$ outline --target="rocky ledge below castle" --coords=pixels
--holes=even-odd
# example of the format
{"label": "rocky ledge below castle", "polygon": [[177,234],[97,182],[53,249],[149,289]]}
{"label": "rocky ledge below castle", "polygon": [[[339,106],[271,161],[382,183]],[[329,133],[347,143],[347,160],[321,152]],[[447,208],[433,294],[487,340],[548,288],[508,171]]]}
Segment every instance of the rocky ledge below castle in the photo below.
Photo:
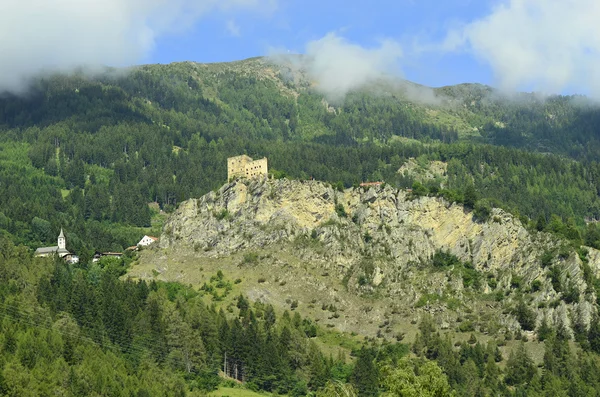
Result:
{"label": "rocky ledge below castle", "polygon": [[[389,186],[347,189],[341,193],[328,184],[316,181],[274,180],[260,179],[234,181],[200,198],[184,201],[166,224],[161,239],[161,247],[186,246],[205,256],[224,256],[242,250],[259,248],[282,242],[292,242],[303,238],[312,239],[326,247],[325,255],[344,268],[359,257],[367,256],[391,263],[400,268],[412,263],[425,263],[438,251],[449,251],[463,261],[470,262],[480,271],[495,271],[504,270],[525,273],[526,278],[536,278],[541,270],[539,260],[544,252],[561,243],[546,233],[529,233],[517,218],[499,209],[493,209],[489,220],[481,222],[461,205],[430,197],[412,198],[410,192],[393,188]],[[570,272],[579,275],[578,258],[571,258]],[[598,271],[598,263],[592,263],[594,270]]]}

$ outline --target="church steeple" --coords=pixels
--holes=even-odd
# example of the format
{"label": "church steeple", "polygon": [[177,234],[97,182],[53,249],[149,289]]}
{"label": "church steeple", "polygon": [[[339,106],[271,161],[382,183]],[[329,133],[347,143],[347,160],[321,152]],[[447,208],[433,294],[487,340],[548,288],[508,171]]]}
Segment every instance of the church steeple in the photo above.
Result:
{"label": "church steeple", "polygon": [[60,250],[62,249],[66,249],[66,239],[63,232],[62,227],[59,235],[58,238],[58,249]]}

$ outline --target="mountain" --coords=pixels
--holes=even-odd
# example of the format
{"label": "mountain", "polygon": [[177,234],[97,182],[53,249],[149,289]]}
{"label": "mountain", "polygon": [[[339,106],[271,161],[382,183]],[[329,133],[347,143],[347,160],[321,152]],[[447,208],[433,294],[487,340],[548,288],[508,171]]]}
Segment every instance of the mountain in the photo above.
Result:
{"label": "mountain", "polygon": [[[570,328],[578,320],[588,329],[597,300],[595,286],[600,278],[600,251],[587,247],[580,248],[581,256],[564,240],[547,233],[529,230],[515,217],[499,209],[493,209],[486,216],[441,198],[417,197],[411,192],[386,186],[340,190],[319,181],[268,180],[262,179],[235,181],[200,198],[183,202],[165,224],[158,248],[144,251],[128,275],[139,279],[173,281],[200,286],[219,270],[230,278],[240,278],[239,290],[252,299],[285,310],[293,303],[295,309],[323,325],[363,335],[393,337],[407,333],[414,338],[417,323],[424,313],[432,313],[443,328],[463,332],[479,331],[491,337],[536,329],[544,318],[552,325],[565,324]],[[514,311],[525,295],[531,318],[526,319]]]}
{"label": "mountain", "polygon": [[[563,97],[539,98],[528,93],[509,98],[489,87],[470,84],[432,89],[404,81],[377,81],[332,103],[298,60],[255,58],[243,61],[218,64],[179,63],[167,65],[146,65],[124,70],[112,70],[90,77],[81,72],[68,75],[49,75],[32,82],[27,95],[0,95],[1,185],[10,187],[0,199],[0,229],[14,240],[36,247],[50,244],[62,226],[67,232],[71,250],[89,255],[95,250],[120,250],[136,242],[143,234],[158,232],[161,219],[142,203],[156,202],[160,210],[170,211],[183,201],[219,188],[226,179],[225,164],[227,157],[242,153],[269,157],[272,170],[296,178],[311,178],[351,186],[367,180],[383,180],[398,187],[411,187],[416,178],[395,172],[412,157],[422,164],[440,160],[448,164],[447,187],[459,201],[466,187],[472,184],[482,197],[509,211],[548,223],[554,213],[568,227],[575,224],[590,246],[600,237],[585,230],[585,221],[600,219],[600,167],[597,163],[598,109],[583,98]],[[427,190],[439,191],[439,181],[429,180]]]}
{"label": "mountain", "polygon": [[[84,72],[44,76],[32,82],[26,95],[0,94],[0,395],[202,395],[227,385],[216,395],[244,393],[239,387],[290,396],[377,395],[594,395],[600,388],[600,318],[598,308],[600,289],[600,175],[597,106],[585,98],[523,94],[507,95],[477,83],[431,89],[407,81],[383,79],[343,93],[320,80],[302,57],[273,60],[261,58],[223,64],[148,65],[87,76]],[[227,182],[227,157],[243,154],[269,159],[270,179]],[[78,264],[32,256],[34,248],[52,244],[61,228],[65,231],[68,250],[81,256]],[[144,234],[161,235],[160,246],[92,262],[94,251],[120,251],[136,243]],[[361,188],[361,182],[375,182],[372,188]]]}

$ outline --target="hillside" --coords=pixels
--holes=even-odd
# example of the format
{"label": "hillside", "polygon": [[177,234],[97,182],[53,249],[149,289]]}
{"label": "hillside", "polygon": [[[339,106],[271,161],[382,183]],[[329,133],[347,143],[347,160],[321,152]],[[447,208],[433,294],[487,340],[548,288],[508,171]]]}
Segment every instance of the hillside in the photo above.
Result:
{"label": "hillside", "polygon": [[[96,250],[122,250],[159,225],[157,216],[143,204],[155,201],[161,210],[169,212],[186,199],[202,196],[225,182],[225,158],[242,153],[269,157],[272,170],[299,179],[311,178],[351,186],[367,180],[382,180],[397,187],[411,187],[415,176],[396,173],[410,158],[418,158],[421,165],[440,160],[447,163],[448,188],[459,202],[467,186],[472,184],[482,197],[509,211],[549,223],[553,214],[569,227],[576,225],[580,235],[589,245],[600,244],[599,232],[584,230],[585,220],[600,219],[600,167],[597,163],[598,110],[583,98],[554,97],[543,100],[525,93],[509,99],[489,87],[469,84],[433,89],[402,81],[381,81],[348,94],[342,103],[329,103],[307,72],[289,59],[276,62],[263,58],[220,64],[179,63],[167,65],[146,65],[124,70],[110,70],[90,78],[81,73],[46,76],[33,82],[27,96],[0,95],[0,185],[9,187],[0,199],[0,230],[12,239],[35,247],[48,245],[63,226],[74,250],[88,256]],[[435,193],[442,186],[432,179],[425,188]]]}
{"label": "hillside", "polygon": [[[182,63],[142,66],[90,76],[80,74],[43,76],[33,82],[27,95],[0,94],[0,395],[207,395],[237,394],[241,387],[276,395],[302,396],[447,395],[594,395],[600,388],[600,228],[599,109],[585,98],[560,96],[543,99],[531,94],[506,95],[476,83],[434,89],[399,80],[380,80],[334,99],[307,71],[302,57],[275,60],[260,58],[221,64]],[[227,181],[227,157],[242,154],[269,158],[269,179]],[[78,264],[32,256],[34,248],[53,244],[60,229],[65,229],[69,250],[81,256]],[[122,251],[147,234],[160,234],[160,245],[92,263],[94,251]],[[382,182],[377,188],[360,188],[364,181]]]}
{"label": "hillside", "polygon": [[[286,310],[294,301],[294,308],[325,326],[363,335],[392,337],[407,333],[414,337],[416,325],[424,313],[432,313],[440,326],[457,332],[477,330],[492,337],[536,329],[544,317],[552,324],[571,324],[573,313],[580,313],[587,329],[596,303],[593,281],[600,277],[600,251],[586,247],[585,266],[578,254],[563,241],[549,234],[525,229],[519,220],[499,209],[493,209],[486,219],[481,219],[473,212],[441,198],[413,197],[412,193],[390,187],[348,189],[339,191],[321,182],[258,179],[231,183],[200,198],[184,202],[165,224],[159,248],[144,251],[128,275],[138,278],[174,281],[202,287],[219,269],[231,278],[240,278],[239,290],[250,298]],[[523,296],[532,311],[533,324],[526,324],[514,311]]]}

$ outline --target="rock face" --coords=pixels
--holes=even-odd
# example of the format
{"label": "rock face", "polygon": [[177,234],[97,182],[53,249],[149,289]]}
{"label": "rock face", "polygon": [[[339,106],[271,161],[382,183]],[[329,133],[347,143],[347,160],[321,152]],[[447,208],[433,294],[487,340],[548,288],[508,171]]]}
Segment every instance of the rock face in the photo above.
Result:
{"label": "rock face", "polygon": [[[507,309],[516,301],[516,290],[530,292],[528,302],[538,314],[538,324],[544,316],[550,321],[569,321],[565,312],[578,310],[589,321],[591,306],[585,302],[593,301],[582,275],[582,262],[575,252],[566,257],[553,256],[551,265],[560,266],[561,283],[578,289],[580,305],[567,305],[559,301],[565,292],[556,291],[540,259],[547,252],[557,252],[562,243],[547,233],[531,233],[513,216],[499,209],[493,209],[489,220],[479,221],[461,205],[449,203],[441,198],[413,198],[409,192],[386,186],[337,191],[328,184],[314,181],[268,180],[262,178],[232,182],[201,198],[185,201],[166,223],[160,241],[160,247],[165,253],[187,252],[198,258],[226,258],[241,252],[261,252],[269,250],[274,273],[277,265],[289,268],[276,278],[279,284],[264,296],[273,296],[274,290],[287,283],[287,288],[314,289],[315,294],[335,294],[343,307],[344,298],[330,291],[344,288],[350,295],[346,303],[350,306],[354,297],[362,294],[381,297],[370,318],[386,318],[394,311],[408,318],[424,310],[440,314],[440,324],[453,323],[479,306],[470,301],[495,294],[501,298],[486,304],[498,317],[498,327],[515,330],[520,327]],[[439,251],[451,253],[465,263],[470,263],[481,279],[476,291],[468,288],[456,269],[431,270],[431,258]],[[600,269],[600,256],[596,250],[589,250],[589,266],[596,275]],[[327,275],[330,284],[312,275],[312,271]],[[293,272],[290,257],[297,258]],[[286,274],[297,276],[285,281]],[[454,309],[455,315],[447,314]]]}
{"label": "rock face", "polygon": [[449,251],[463,261],[473,263],[478,270],[485,271],[507,270],[521,272],[537,265],[544,250],[556,243],[546,234],[531,235],[514,216],[494,208],[490,221],[480,223],[460,205],[447,203],[442,198],[427,198],[409,199],[409,193],[388,187],[363,189],[350,189],[340,192],[323,183],[312,181],[301,181],[256,179],[251,181],[239,181],[223,186],[219,191],[210,193],[199,199],[185,201],[166,224],[160,246],[166,248],[176,245],[187,245],[203,251],[209,256],[229,255],[243,249],[255,249],[282,242],[291,242],[302,236],[317,240],[326,246],[330,257],[344,257],[342,264],[366,256],[386,258],[387,262],[397,268],[403,268],[410,264],[427,262],[437,250]]}

